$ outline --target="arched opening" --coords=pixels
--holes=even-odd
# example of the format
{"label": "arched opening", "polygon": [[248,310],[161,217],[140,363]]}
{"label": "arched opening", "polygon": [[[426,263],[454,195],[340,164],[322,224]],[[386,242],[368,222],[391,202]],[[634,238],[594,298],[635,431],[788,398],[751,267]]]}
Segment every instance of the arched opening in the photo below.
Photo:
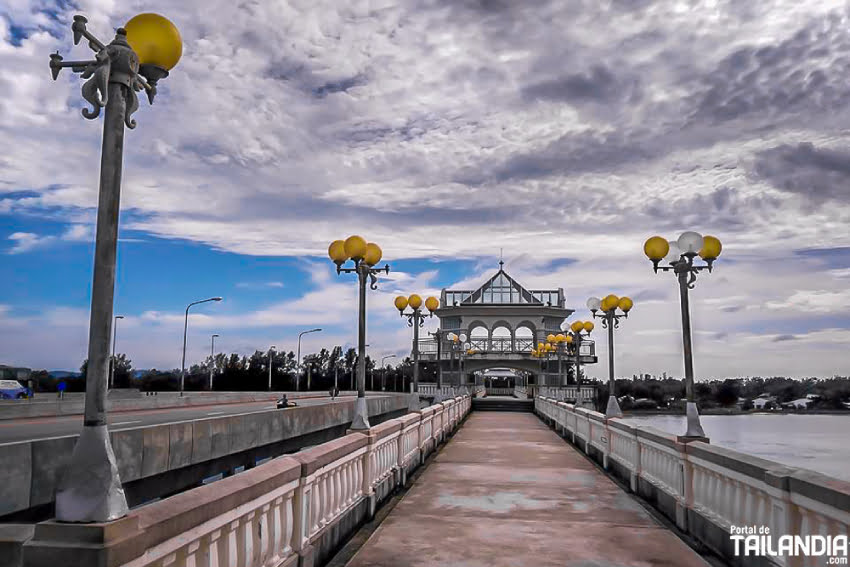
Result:
{"label": "arched opening", "polygon": [[483,352],[489,351],[489,338],[490,336],[489,329],[482,325],[478,325],[470,329],[469,337],[470,349]]}
{"label": "arched opening", "polygon": [[517,328],[515,334],[515,350],[521,352],[530,352],[534,346],[534,331],[529,327],[524,325]]}
{"label": "arched opening", "polygon": [[513,351],[513,343],[511,331],[508,327],[504,326],[498,326],[492,330],[491,346],[491,350],[495,352],[509,352]]}

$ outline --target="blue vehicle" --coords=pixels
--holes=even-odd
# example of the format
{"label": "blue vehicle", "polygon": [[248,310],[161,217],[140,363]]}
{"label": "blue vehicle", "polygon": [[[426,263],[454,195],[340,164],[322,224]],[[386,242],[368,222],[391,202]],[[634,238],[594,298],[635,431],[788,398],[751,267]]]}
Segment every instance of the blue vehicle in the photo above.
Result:
{"label": "blue vehicle", "polygon": [[32,392],[16,380],[0,380],[0,399],[24,399],[32,396]]}

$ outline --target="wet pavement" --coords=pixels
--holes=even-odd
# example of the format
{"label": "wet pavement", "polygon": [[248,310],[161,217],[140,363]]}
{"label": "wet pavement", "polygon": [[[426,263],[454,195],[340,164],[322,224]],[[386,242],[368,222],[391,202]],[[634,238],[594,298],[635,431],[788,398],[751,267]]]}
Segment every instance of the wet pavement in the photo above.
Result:
{"label": "wet pavement", "polygon": [[680,566],[707,567],[707,563],[669,530],[660,524],[633,498],[530,413],[474,412],[418,479],[348,565],[352,567],[445,566],[484,567],[504,566],[617,567]]}

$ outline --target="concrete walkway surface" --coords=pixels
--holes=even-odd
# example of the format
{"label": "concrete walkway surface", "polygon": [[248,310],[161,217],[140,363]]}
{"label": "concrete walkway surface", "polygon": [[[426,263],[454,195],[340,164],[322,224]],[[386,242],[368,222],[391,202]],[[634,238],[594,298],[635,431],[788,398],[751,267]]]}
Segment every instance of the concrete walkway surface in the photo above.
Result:
{"label": "concrete walkway surface", "polygon": [[531,413],[495,412],[474,412],[349,563],[350,567],[454,566],[473,567],[529,566],[576,567],[639,567],[662,566],[703,567],[709,565],[700,556],[648,514],[642,506]]}

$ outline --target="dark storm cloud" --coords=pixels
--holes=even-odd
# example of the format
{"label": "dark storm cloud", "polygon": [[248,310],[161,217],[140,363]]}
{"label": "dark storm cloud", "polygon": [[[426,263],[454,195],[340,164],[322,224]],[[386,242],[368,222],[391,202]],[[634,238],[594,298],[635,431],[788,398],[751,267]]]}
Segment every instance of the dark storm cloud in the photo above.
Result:
{"label": "dark storm cloud", "polygon": [[774,338],[772,342],[779,342],[792,341],[797,339],[798,338],[794,335],[788,334],[782,334],[784,335],[779,335]]}
{"label": "dark storm cloud", "polygon": [[654,159],[657,155],[655,150],[642,144],[637,134],[632,135],[621,132],[602,134],[590,131],[577,134],[568,134],[550,143],[540,150],[518,153],[501,162],[487,165],[483,164],[461,170],[455,181],[466,184],[475,185],[490,181],[501,182],[543,178],[558,174],[579,174],[583,173],[613,171],[624,165],[641,160]]}
{"label": "dark storm cloud", "polygon": [[847,107],[850,97],[850,33],[847,28],[844,15],[834,12],[828,17],[810,22],[791,37],[774,45],[751,45],[739,49],[723,59],[713,72],[702,78],[695,97],[696,107],[689,117],[693,122],[716,124],[747,117],[763,121],[786,114],[828,112]]}
{"label": "dark storm cloud", "polygon": [[523,98],[530,101],[539,100],[560,101],[574,103],[584,103],[588,102],[601,104],[617,101],[637,102],[641,96],[640,86],[638,80],[632,78],[626,79],[616,76],[606,65],[598,64],[585,72],[570,74],[557,78],[537,83],[524,88],[522,92]]}
{"label": "dark storm cloud", "polygon": [[845,202],[850,201],[850,149],[817,148],[813,143],[801,143],[796,145],[781,145],[757,154],[753,170],[756,176],[765,180],[780,190],[805,197],[811,205],[819,205],[830,200]]}

